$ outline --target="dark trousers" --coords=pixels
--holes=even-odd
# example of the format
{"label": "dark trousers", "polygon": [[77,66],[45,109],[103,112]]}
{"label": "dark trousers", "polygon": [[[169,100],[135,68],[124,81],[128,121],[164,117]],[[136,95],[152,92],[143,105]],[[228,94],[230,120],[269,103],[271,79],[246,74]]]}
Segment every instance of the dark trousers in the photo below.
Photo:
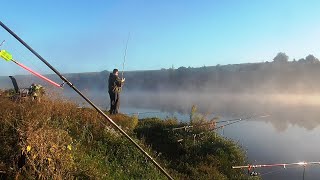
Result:
{"label": "dark trousers", "polygon": [[115,114],[119,113],[120,101],[120,93],[110,92],[109,90],[110,102],[110,108],[109,113],[111,114]]}

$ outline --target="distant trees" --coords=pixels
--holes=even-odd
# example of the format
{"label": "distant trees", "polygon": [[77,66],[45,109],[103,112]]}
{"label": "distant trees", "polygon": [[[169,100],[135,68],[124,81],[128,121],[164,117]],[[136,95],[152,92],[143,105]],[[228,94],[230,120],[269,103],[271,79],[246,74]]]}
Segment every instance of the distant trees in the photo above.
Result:
{"label": "distant trees", "polygon": [[310,63],[310,64],[314,63],[318,63],[319,61],[316,57],[310,54],[311,55],[308,55],[305,59],[306,63]]}
{"label": "distant trees", "polygon": [[273,61],[276,63],[284,63],[288,62],[289,57],[284,53],[283,52],[279,52],[274,58]]}
{"label": "distant trees", "polygon": [[104,70],[99,73],[104,76],[110,75],[109,74],[110,72],[108,70]]}
{"label": "distant trees", "polygon": [[177,70],[181,72],[187,71],[188,69],[186,67],[182,66],[177,69]]}
{"label": "distant trees", "polygon": [[306,63],[310,64],[319,63],[320,62],[319,59],[314,56],[315,55],[309,54],[311,55],[306,56],[306,58],[302,58],[297,61],[300,63]]}
{"label": "distant trees", "polygon": [[[316,63],[320,63],[319,59],[314,56],[315,55],[310,54],[304,58],[300,58],[299,60],[293,59],[293,62],[304,63],[312,64]],[[285,53],[281,52],[280,52],[274,57],[273,62],[278,63],[287,63],[289,59],[289,58]]]}

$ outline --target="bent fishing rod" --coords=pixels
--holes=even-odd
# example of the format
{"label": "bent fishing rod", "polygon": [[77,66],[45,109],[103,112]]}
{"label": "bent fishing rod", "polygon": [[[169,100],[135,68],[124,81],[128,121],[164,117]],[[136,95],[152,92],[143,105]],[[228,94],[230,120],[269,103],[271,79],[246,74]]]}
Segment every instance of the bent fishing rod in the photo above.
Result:
{"label": "bent fishing rod", "polygon": [[168,179],[173,179],[169,173],[156,161],[134,140],[119,126],[108,116],[96,105],[79,90],[75,87],[73,83],[71,82],[65,77],[47,61],[32,48],[16,34],[1,21],[0,22],[0,26],[2,27],[17,40],[24,46],[40,60],[48,67],[57,75],[61,78],[60,79],[68,85],[79,95],[88,103],[101,115],[119,131],[123,135],[138,149],[140,150],[142,154],[146,156]]}

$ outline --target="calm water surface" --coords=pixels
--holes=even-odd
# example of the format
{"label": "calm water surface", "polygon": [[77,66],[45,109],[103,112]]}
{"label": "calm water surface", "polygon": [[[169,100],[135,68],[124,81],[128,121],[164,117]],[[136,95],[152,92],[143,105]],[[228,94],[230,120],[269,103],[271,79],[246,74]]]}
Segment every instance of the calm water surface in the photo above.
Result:
{"label": "calm water surface", "polygon": [[[158,96],[154,94],[147,95],[129,97],[124,96],[122,100],[121,112],[129,114],[138,114],[139,118],[152,117],[166,118],[167,117],[176,117],[181,121],[188,121],[189,117],[188,113],[176,113],[179,112],[188,112],[189,104],[198,104],[204,107],[209,107],[219,112],[220,120],[225,120],[237,118],[242,118],[254,115],[272,115],[267,118],[254,119],[240,122],[226,127],[222,130],[219,130],[218,133],[237,142],[246,150],[249,161],[254,164],[293,163],[304,161],[320,161],[320,146],[319,142],[320,136],[320,123],[319,104],[313,102],[313,97],[309,97],[308,103],[303,96],[296,99],[291,96],[280,97],[276,103],[269,97],[264,97],[263,101],[248,97],[235,100],[235,97],[219,99],[216,97],[209,98],[205,96],[187,100],[184,95],[176,99],[174,95],[166,96]],[[255,170],[260,173],[263,179],[270,180],[299,180],[303,179],[303,167],[298,166],[283,168],[284,167],[262,168]],[[305,180],[315,180],[320,179],[320,165],[306,166],[305,176]],[[91,93],[91,98],[101,107],[105,109],[108,105],[108,98],[105,94],[103,97]],[[170,112],[166,111],[171,108]]]}
{"label": "calm water surface", "polygon": [[[228,126],[223,129],[218,131],[218,133],[239,143],[246,151],[250,162],[256,164],[290,163],[305,161],[320,161],[320,146],[319,142],[320,136],[320,128],[319,126],[309,129],[288,123],[285,128],[278,126],[284,126],[273,122],[271,117],[269,118],[264,118],[245,121]],[[278,167],[259,169],[255,170],[261,174],[263,179],[270,180],[281,180],[285,179],[292,180],[301,180],[303,177],[303,167],[298,166],[296,167],[288,167],[285,169],[282,167]],[[131,114],[139,112],[139,118],[152,117],[166,118],[167,117],[176,117],[180,120],[187,121],[190,115],[186,114],[163,112],[151,109],[123,108],[122,111],[126,113]],[[320,179],[320,166],[318,165],[306,166],[305,176],[305,180]],[[233,119],[234,117],[226,117],[219,119],[222,120]]]}

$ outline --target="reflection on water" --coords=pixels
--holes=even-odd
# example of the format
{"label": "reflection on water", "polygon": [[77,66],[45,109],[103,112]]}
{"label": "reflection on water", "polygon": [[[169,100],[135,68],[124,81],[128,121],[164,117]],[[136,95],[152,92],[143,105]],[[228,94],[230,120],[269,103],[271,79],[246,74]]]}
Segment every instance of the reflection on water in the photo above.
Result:
{"label": "reflection on water", "polygon": [[[121,108],[132,107],[139,109],[152,109],[161,112],[170,112],[174,113],[178,112],[182,114],[188,114],[192,105],[197,105],[199,110],[203,113],[208,114],[215,114],[221,116],[243,117],[265,115],[271,115],[270,117],[261,119],[261,121],[270,122],[277,131],[285,131],[291,124],[311,130],[317,128],[320,123],[320,116],[319,112],[320,104],[320,95],[314,95],[274,94],[267,95],[263,94],[258,95],[256,94],[222,94],[194,93],[160,93],[142,92],[138,93],[128,92],[124,92],[121,96]],[[109,105],[109,101],[107,93],[103,92],[88,92],[87,95],[96,103],[105,110]],[[79,104],[81,104],[81,100],[78,98]],[[74,93],[72,97],[76,97]]]}
{"label": "reflection on water", "polygon": [[127,93],[123,99],[124,104],[131,107],[159,109],[165,112],[173,112],[188,113],[190,110],[192,105],[197,105],[202,113],[217,114],[223,116],[231,116],[235,117],[261,115],[271,115],[271,117],[260,120],[269,122],[279,131],[283,131],[291,124],[296,125],[311,130],[317,127],[320,123],[320,114],[317,112],[320,107],[320,96],[312,95],[292,95],[284,94],[280,95],[250,94],[252,95],[244,94],[228,94],[186,93],[166,93],[162,94],[138,93]]}
{"label": "reflection on water", "polygon": [[[187,121],[189,118],[188,112],[193,104],[197,104],[201,111],[205,113],[213,113],[220,116],[222,120],[259,115],[271,115],[266,118],[256,119],[245,121],[228,126],[218,132],[224,136],[232,139],[239,143],[246,151],[250,162],[256,164],[291,163],[305,161],[320,161],[320,144],[318,143],[320,138],[320,120],[318,110],[320,106],[317,96],[297,96],[297,98],[291,95],[287,96],[282,96],[262,95],[259,99],[257,95],[224,95],[188,94],[158,94],[146,93],[142,94],[129,93],[122,95],[122,107],[121,111],[130,114],[137,113],[140,118],[149,117],[157,117],[161,118],[172,117],[176,117],[180,120]],[[302,179],[303,167],[287,168],[275,167],[271,168],[258,169],[264,179],[271,179],[278,180],[283,179],[298,180]],[[320,179],[320,166],[315,165],[306,167],[305,179]],[[106,94],[89,94],[97,104],[104,108],[108,106],[108,98]]]}
{"label": "reflection on water", "polygon": [[[285,130],[280,132],[270,123],[258,120],[254,120],[236,124],[234,126],[230,126],[223,131],[225,136],[237,141],[246,149],[250,162],[261,164],[284,163],[307,161],[319,161],[320,159],[319,155],[320,147],[319,141],[320,135],[320,129],[319,127],[312,130],[305,129],[296,125],[289,125]],[[283,169],[280,167],[277,168],[267,169],[260,169],[262,174],[277,170],[276,174],[272,173],[263,175],[264,179],[302,179],[302,174],[303,168]],[[316,179],[320,178],[320,166],[308,166],[306,170],[306,179]]]}
{"label": "reflection on water", "polygon": [[[253,119],[231,125],[217,131],[220,134],[237,142],[245,149],[250,162],[256,164],[290,163],[305,161],[320,161],[320,144],[318,143],[320,138],[320,127],[314,128],[312,130],[301,127],[298,125],[290,124],[280,131],[272,124],[272,120],[264,120],[265,118]],[[256,169],[262,175],[263,179],[278,180],[288,179],[293,180],[302,180],[303,167],[288,167],[285,169],[281,167],[274,167],[272,168],[266,168]],[[126,113],[132,113],[139,112],[139,118],[152,117],[157,117],[162,118],[174,116],[185,121],[189,118],[188,114],[168,113],[147,109],[125,108],[122,110]],[[316,179],[320,178],[320,166],[316,165],[306,167],[305,179]],[[232,119],[232,117],[224,117],[219,120],[225,120]]]}

